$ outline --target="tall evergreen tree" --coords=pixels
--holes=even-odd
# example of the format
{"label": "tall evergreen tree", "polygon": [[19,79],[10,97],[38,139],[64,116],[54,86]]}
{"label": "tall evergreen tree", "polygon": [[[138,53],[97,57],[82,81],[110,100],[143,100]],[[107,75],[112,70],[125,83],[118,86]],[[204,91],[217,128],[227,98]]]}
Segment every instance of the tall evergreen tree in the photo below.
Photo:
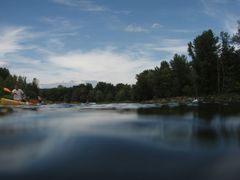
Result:
{"label": "tall evergreen tree", "polygon": [[218,87],[219,82],[218,81],[218,63],[219,59],[218,55],[219,49],[218,42],[218,38],[213,34],[212,30],[207,30],[209,31],[204,31],[201,35],[194,39],[193,43],[190,42],[188,45],[188,50],[189,54],[192,58],[192,65],[196,73],[196,78],[195,80],[197,84],[198,93],[204,95],[218,92],[219,88]]}

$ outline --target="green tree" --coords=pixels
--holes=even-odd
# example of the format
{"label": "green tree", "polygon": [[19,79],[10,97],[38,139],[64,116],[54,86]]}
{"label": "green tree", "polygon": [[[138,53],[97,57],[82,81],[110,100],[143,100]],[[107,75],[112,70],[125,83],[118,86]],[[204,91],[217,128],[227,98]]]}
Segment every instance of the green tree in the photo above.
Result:
{"label": "green tree", "polygon": [[95,96],[96,103],[97,102],[101,102],[105,101],[105,97],[102,91],[100,90],[96,90],[95,93],[96,91]]}
{"label": "green tree", "polygon": [[218,41],[218,37],[215,37],[214,32],[213,34],[212,30],[207,30],[209,31],[205,31],[194,39],[193,44],[191,41],[188,45],[188,50],[189,54],[192,58],[192,66],[196,74],[196,79],[193,81],[196,81],[198,93],[204,95],[215,93],[219,91],[219,80],[218,75],[219,77],[218,66],[219,59],[218,54],[219,50]]}
{"label": "green tree", "polygon": [[88,102],[88,97],[89,93],[92,89],[92,85],[88,84],[84,85],[86,84],[81,84],[77,86],[72,87],[74,88],[73,89],[71,101],[74,102]]}
{"label": "green tree", "polygon": [[[112,102],[114,100],[115,94],[115,89],[114,85],[110,83],[100,82],[96,85],[95,89],[96,93],[96,100],[99,101],[103,101]],[[100,95],[102,96],[104,97],[100,97]]]}
{"label": "green tree", "polygon": [[33,99],[37,99],[37,97],[39,94],[39,86],[38,88],[39,84],[39,80],[37,78],[33,78],[32,82],[27,84],[26,87],[25,92],[29,98]]}
{"label": "green tree", "polygon": [[115,100],[119,102],[120,101],[128,101],[132,99],[131,94],[131,87],[130,85],[122,84],[117,84],[115,88],[116,89],[116,93]]}
{"label": "green tree", "polygon": [[172,79],[173,95],[176,96],[186,95],[190,95],[192,94],[192,90],[191,71],[190,66],[185,55],[179,55],[175,54],[174,58],[170,61],[172,72]]}
{"label": "green tree", "polygon": [[141,101],[144,100],[148,100],[153,99],[153,94],[154,96],[153,90],[154,92],[153,88],[154,70],[146,70],[141,73],[137,75],[136,76],[137,82],[135,88],[134,86],[135,93],[135,97],[136,99]]}
{"label": "green tree", "polygon": [[0,82],[3,82],[10,74],[9,70],[5,68],[0,67]]}
{"label": "green tree", "polygon": [[220,59],[221,79],[221,92],[227,93],[225,92],[230,92],[235,88],[233,87],[235,83],[234,82],[235,77],[234,76],[235,72],[238,71],[239,66],[237,62],[236,61],[236,55],[235,50],[233,46],[231,46],[231,39],[230,35],[226,32],[222,32],[220,33],[221,47]]}
{"label": "green tree", "polygon": [[168,62],[166,61],[162,61],[160,67],[156,67],[154,73],[153,84],[154,98],[159,98],[168,97],[172,96],[172,71]]}

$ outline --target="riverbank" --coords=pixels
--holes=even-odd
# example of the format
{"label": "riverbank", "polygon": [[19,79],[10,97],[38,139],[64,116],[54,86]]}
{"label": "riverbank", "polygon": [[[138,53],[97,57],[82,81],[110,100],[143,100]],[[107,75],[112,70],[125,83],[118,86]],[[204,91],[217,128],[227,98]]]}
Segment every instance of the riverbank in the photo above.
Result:
{"label": "riverbank", "polygon": [[[101,104],[120,103],[134,103],[153,104],[166,104],[173,103],[186,104],[193,103],[193,101],[197,99],[197,102],[214,103],[240,103],[240,94],[222,94],[220,95],[216,95],[200,96],[196,97],[186,96],[173,97],[156,99],[150,100],[140,101],[142,102],[136,101],[115,101],[109,102],[105,101],[101,102],[89,102],[89,104],[95,103],[97,104]],[[55,101],[57,102],[51,101],[46,101],[48,100],[44,101],[47,104],[60,104],[64,103],[69,104],[80,104],[85,102],[67,102]]]}
{"label": "riverbank", "polygon": [[205,96],[193,97],[183,96],[177,97],[165,98],[150,100],[142,102],[145,103],[151,103],[156,104],[154,103],[161,104],[166,104],[173,103],[186,104],[191,103],[195,100],[197,99],[199,101],[197,102],[215,103],[240,103],[240,95],[238,94],[223,94],[219,95],[211,95]]}

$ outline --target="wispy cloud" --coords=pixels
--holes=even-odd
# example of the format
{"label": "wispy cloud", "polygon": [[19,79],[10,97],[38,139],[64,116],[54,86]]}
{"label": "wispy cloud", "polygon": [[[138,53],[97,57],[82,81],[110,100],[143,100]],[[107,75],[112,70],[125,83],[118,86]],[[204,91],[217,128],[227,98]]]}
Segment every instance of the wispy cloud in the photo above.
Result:
{"label": "wispy cloud", "polygon": [[71,25],[70,21],[63,17],[42,17],[40,20],[45,23],[55,27],[57,26],[58,27],[62,27],[67,28],[72,27],[72,23]]}
{"label": "wispy cloud", "polygon": [[[216,17],[221,16],[219,17],[225,16],[223,15],[227,12],[225,6],[231,4],[236,4],[240,3],[240,0],[201,0],[201,2],[203,6],[203,12],[207,15],[212,17]],[[224,12],[223,13],[222,8],[224,8],[226,12]]]}
{"label": "wispy cloud", "polygon": [[[22,26],[19,27],[15,26],[4,26],[0,27],[0,35],[1,33],[0,40],[0,58],[3,59],[7,60],[14,55],[21,54],[22,52],[26,52],[29,54],[33,54],[41,56],[48,56],[59,50],[63,49],[64,45],[65,45],[63,41],[62,40],[66,35],[61,33],[68,33],[68,31],[54,30],[54,28],[49,31],[43,31],[39,32],[30,27],[26,27]],[[25,58],[21,58],[22,60]],[[60,33],[59,35],[57,34]]]}
{"label": "wispy cloud", "polygon": [[176,33],[192,33],[196,31],[189,29],[188,29],[169,29],[168,31]]}
{"label": "wispy cloud", "polygon": [[78,23],[74,23],[67,19],[63,17],[43,17],[39,19],[41,20],[40,21],[46,25],[47,25],[50,30],[45,32],[45,34],[50,35],[56,37],[61,37],[74,36],[78,34],[80,29],[81,29],[84,27],[83,25]]}
{"label": "wispy cloud", "polygon": [[64,42],[63,43],[60,39],[54,38],[52,38],[48,40],[48,44],[49,46],[47,47],[53,47],[51,48],[49,49],[60,49],[64,48],[65,45]]}
{"label": "wispy cloud", "polygon": [[114,10],[106,6],[98,4],[96,1],[88,0],[52,0],[53,2],[58,4],[67,6],[80,9],[81,11],[94,12],[108,12],[116,14],[118,14],[128,15],[132,12],[129,10]]}
{"label": "wispy cloud", "polygon": [[[6,57],[8,60],[8,64],[10,67],[10,68],[14,66],[23,67],[29,67],[34,66],[36,67],[40,65],[41,61],[40,59],[32,58],[17,54],[10,54]],[[41,67],[37,68],[38,69]]]}
{"label": "wispy cloud", "polygon": [[83,11],[98,12],[108,11],[110,10],[106,7],[101,5],[98,5],[96,2],[87,0],[53,0],[53,2],[63,5],[74,7],[76,7]]}
{"label": "wispy cloud", "polygon": [[171,54],[180,53],[186,54],[187,52],[187,41],[184,39],[162,39],[160,43],[159,42],[159,47],[153,47],[153,50],[159,51],[163,51],[171,53]]}
{"label": "wispy cloud", "polygon": [[211,3],[220,4],[224,4],[233,3],[240,2],[240,0],[201,0],[207,3]]}
{"label": "wispy cloud", "polygon": [[222,23],[223,29],[231,34],[236,33],[237,29],[237,20],[239,20],[239,14],[233,14],[233,12],[229,11],[227,7],[226,9],[226,6],[234,5],[239,6],[240,2],[240,0],[201,0],[201,2],[203,6],[203,12],[207,15],[217,20]]}
{"label": "wispy cloud", "polygon": [[158,41],[156,42],[150,43],[146,43],[138,44],[132,47],[132,49],[137,49],[138,52],[142,52],[142,54],[147,54],[145,55],[154,54],[154,52],[167,53],[169,56],[170,57],[174,54],[179,53],[183,54],[187,54],[187,42],[189,42],[185,39],[170,39],[158,38],[154,38]]}
{"label": "wispy cloud", "polygon": [[229,15],[231,14],[227,15],[224,19],[224,22],[225,30],[231,34],[235,34],[236,33],[238,29],[238,25],[237,22],[239,19],[239,17],[234,15]]}
{"label": "wispy cloud", "polygon": [[203,6],[203,13],[209,16],[214,17],[215,17],[218,12],[218,9],[214,7],[215,3],[213,3],[213,0],[201,0],[201,2]]}
{"label": "wispy cloud", "polygon": [[30,48],[30,47],[22,43],[27,39],[33,38],[32,37],[32,35],[29,31],[27,27],[4,27],[0,29],[0,35],[1,33],[0,40],[0,58],[2,55],[2,58],[5,54],[10,53],[17,52],[17,51]]}
{"label": "wispy cloud", "polygon": [[139,33],[144,32],[145,33],[149,31],[147,28],[133,24],[131,24],[129,25],[125,28],[126,33],[127,32],[132,32]]}
{"label": "wispy cloud", "polygon": [[181,53],[186,54],[187,50],[187,46],[185,45],[181,45],[179,46],[164,47],[152,47],[153,50],[163,52],[168,52],[172,54],[179,53]]}

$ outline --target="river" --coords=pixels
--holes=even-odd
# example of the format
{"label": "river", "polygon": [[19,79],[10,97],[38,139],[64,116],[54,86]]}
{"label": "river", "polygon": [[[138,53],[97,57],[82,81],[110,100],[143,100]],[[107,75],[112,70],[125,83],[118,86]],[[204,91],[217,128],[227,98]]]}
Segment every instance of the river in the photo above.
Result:
{"label": "river", "polygon": [[143,104],[83,104],[79,105],[63,104],[45,105],[35,108],[10,108],[0,107],[0,180],[17,179],[109,179],[115,180],[122,179],[147,179],[205,179],[240,179],[240,113],[239,104],[211,104],[203,103],[185,105],[173,104],[165,105]]}

